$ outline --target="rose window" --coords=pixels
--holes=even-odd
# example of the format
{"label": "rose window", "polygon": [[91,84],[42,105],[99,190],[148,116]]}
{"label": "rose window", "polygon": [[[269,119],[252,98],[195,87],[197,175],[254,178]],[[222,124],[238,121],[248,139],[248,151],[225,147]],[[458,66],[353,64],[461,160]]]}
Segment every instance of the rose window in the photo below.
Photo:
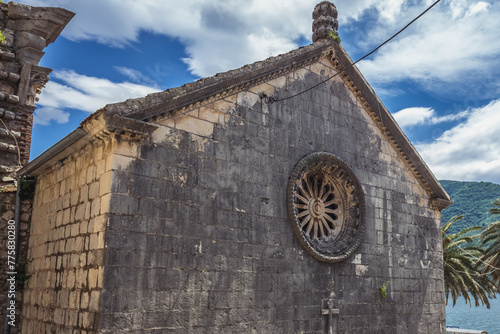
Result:
{"label": "rose window", "polygon": [[343,219],[342,214],[342,199],[332,180],[327,176],[321,173],[302,172],[300,177],[296,182],[297,190],[295,194],[297,200],[294,204],[297,211],[297,218],[300,222],[300,226],[303,232],[311,238],[322,239],[326,239],[335,237],[341,228],[340,223]]}
{"label": "rose window", "polygon": [[364,225],[364,196],[360,185],[350,168],[339,158],[329,153],[313,153],[302,159],[293,170],[288,187],[288,214],[294,231],[300,242],[310,254],[319,260],[329,262],[339,262],[349,257],[360,244]]}

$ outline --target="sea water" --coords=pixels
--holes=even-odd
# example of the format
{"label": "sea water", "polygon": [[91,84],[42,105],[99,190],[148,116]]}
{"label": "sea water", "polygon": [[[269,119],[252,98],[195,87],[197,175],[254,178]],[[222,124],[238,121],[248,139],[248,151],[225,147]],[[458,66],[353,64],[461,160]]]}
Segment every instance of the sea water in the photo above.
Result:
{"label": "sea water", "polygon": [[467,329],[484,330],[488,332],[488,334],[500,334],[500,295],[497,295],[497,299],[489,299],[491,308],[487,310],[486,306],[477,307],[466,304],[464,298],[459,298],[454,308],[452,305],[451,296],[446,309],[447,326],[457,326],[461,328]]}

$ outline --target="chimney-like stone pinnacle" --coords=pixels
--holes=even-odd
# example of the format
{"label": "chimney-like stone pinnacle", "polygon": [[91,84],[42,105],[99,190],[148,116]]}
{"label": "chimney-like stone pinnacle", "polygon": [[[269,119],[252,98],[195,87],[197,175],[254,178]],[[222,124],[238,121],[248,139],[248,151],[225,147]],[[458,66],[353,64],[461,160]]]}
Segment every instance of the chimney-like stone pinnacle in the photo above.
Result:
{"label": "chimney-like stone pinnacle", "polygon": [[334,4],[328,1],[323,1],[315,6],[312,17],[314,21],[312,25],[313,33],[313,42],[321,40],[330,38],[330,32],[337,36],[338,25],[337,16],[338,18],[338,13],[336,8]]}

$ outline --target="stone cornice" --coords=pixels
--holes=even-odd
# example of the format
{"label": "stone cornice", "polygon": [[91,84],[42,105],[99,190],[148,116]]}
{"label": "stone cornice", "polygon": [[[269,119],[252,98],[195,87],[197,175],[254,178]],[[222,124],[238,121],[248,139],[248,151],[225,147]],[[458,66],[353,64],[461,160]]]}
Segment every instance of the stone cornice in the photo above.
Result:
{"label": "stone cornice", "polygon": [[447,208],[447,207],[454,202],[447,200],[439,198],[431,198],[430,201],[430,206],[434,209],[440,211]]}
{"label": "stone cornice", "polygon": [[[96,120],[84,125],[84,128],[90,130],[88,133],[94,135],[96,139],[104,140],[113,136],[118,137],[122,140],[135,141],[141,141],[147,139],[154,130],[157,129],[158,125],[124,117],[116,115],[109,116],[104,114],[102,117],[102,121]],[[101,125],[95,126],[98,121]]]}
{"label": "stone cornice", "polygon": [[201,79],[193,83],[189,83],[181,87],[170,89],[163,92],[151,94],[143,98],[128,100],[121,103],[107,105],[95,114],[105,113],[109,115],[118,114],[131,118],[148,121],[161,115],[174,113],[195,107],[200,104],[209,102],[273,79],[309,65],[319,60],[322,56],[324,51],[330,47],[332,41],[321,41],[275,57],[248,65],[238,69],[218,74],[212,77]]}
{"label": "stone cornice", "polygon": [[127,118],[116,115],[111,116],[101,115],[99,117],[95,117],[71,133],[20,170],[18,176],[28,175],[35,176],[40,174],[47,168],[56,164],[70,155],[80,151],[96,141],[110,141],[115,138],[120,140],[135,141],[140,141],[149,138],[152,132],[157,129],[158,125]]}
{"label": "stone cornice", "polygon": [[[12,20],[8,22],[7,29],[20,30],[42,37],[46,41],[46,45],[54,42],[71,19],[74,17],[75,13],[74,13],[62,8],[50,7],[35,7],[11,1],[8,4],[8,16]],[[25,22],[16,22],[19,20],[31,20],[27,25]]]}

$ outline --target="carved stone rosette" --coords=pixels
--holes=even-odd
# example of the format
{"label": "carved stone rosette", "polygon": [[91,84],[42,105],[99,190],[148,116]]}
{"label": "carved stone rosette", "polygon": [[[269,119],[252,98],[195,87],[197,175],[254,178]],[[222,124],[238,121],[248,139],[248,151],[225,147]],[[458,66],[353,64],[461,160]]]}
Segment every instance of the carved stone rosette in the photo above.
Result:
{"label": "carved stone rosette", "polygon": [[332,154],[323,152],[317,152],[306,156],[296,165],[290,177],[287,190],[287,209],[289,218],[295,234],[304,248],[317,260],[331,263],[343,261],[355,251],[361,242],[365,223],[365,208],[364,195],[360,184],[351,170],[341,159]]}

